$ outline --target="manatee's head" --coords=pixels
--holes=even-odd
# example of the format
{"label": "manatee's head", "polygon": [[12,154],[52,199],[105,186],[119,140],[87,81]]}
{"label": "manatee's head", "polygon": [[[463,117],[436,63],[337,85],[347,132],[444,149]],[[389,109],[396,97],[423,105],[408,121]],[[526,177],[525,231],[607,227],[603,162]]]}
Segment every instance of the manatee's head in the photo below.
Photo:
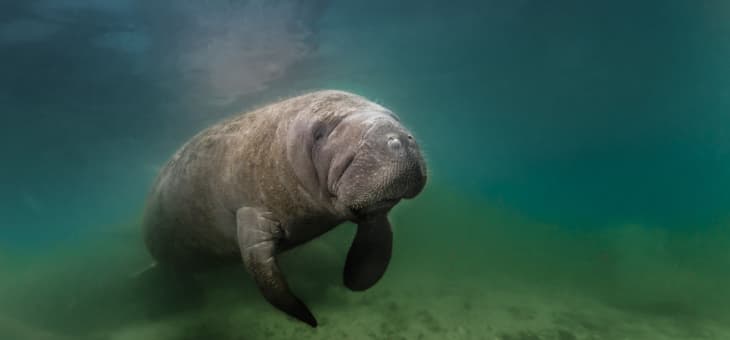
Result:
{"label": "manatee's head", "polygon": [[376,104],[367,102],[370,105],[363,105],[347,113],[330,119],[318,120],[313,124],[308,124],[308,131],[311,135],[311,150],[304,138],[299,141],[308,150],[299,157],[307,157],[308,151],[313,167],[312,173],[307,174],[300,168],[299,172],[305,176],[304,184],[307,185],[307,177],[316,179],[308,184],[319,197],[326,198],[339,214],[355,220],[372,214],[385,213],[402,199],[412,198],[419,194],[425,186],[427,177],[426,166],[419,147],[413,135],[400,123],[399,118],[388,110]]}
{"label": "manatee's head", "polygon": [[338,205],[357,216],[361,216],[388,210],[402,199],[412,198],[419,194],[426,184],[426,166],[417,142],[411,133],[401,125],[397,117],[388,112],[361,112],[347,117],[335,130],[336,134],[330,136],[329,144],[339,145],[340,151],[333,159],[330,169],[328,188],[336,198]]}

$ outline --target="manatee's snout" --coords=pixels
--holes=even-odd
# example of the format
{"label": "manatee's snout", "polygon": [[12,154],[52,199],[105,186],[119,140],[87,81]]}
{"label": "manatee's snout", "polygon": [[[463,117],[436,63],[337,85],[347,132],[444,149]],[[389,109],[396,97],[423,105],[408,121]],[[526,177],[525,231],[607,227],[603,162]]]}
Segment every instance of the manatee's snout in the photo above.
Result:
{"label": "manatee's snout", "polygon": [[387,167],[389,162],[393,168],[390,186],[393,196],[400,198],[413,198],[421,192],[426,182],[426,171],[424,162],[419,148],[412,135],[407,131],[404,130],[400,131],[386,133],[384,137],[386,147],[390,153],[391,160],[385,162]]}
{"label": "manatee's snout", "polygon": [[359,214],[391,209],[401,199],[413,198],[422,191],[426,183],[426,166],[419,147],[413,135],[396,120],[388,118],[383,118],[372,122],[363,136],[360,146],[339,182],[338,196],[344,204]]}

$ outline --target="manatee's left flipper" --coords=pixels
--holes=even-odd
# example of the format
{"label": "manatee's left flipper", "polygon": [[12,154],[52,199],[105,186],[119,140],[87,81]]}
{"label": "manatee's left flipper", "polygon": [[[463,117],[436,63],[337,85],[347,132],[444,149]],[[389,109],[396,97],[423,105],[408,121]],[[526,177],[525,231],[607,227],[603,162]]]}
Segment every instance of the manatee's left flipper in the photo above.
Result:
{"label": "manatee's left flipper", "polygon": [[390,223],[385,214],[381,215],[369,217],[358,224],[357,231],[355,238],[348,253],[344,271],[344,284],[350,289],[356,291],[366,290],[375,284],[383,275],[390,261],[392,249],[392,232]]}
{"label": "manatee's left flipper", "polygon": [[308,324],[313,327],[317,327],[317,322],[307,306],[291,292],[285,279],[279,268],[275,257],[277,252],[276,245],[283,236],[279,223],[273,220],[269,213],[253,208],[245,207],[237,210],[237,234],[239,246],[246,269],[253,278],[264,297],[274,306],[280,310]]}

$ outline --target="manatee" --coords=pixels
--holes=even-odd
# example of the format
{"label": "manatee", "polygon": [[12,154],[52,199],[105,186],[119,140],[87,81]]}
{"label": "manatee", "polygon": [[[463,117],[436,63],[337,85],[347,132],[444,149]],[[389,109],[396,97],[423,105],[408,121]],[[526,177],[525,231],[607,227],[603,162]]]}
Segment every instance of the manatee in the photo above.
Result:
{"label": "manatee", "polygon": [[313,92],[273,103],[250,112],[233,116],[200,132],[181,147],[163,167],[153,185],[146,203],[143,224],[145,243],[157,265],[179,272],[199,271],[223,264],[242,263],[268,302],[285,313],[314,327],[318,324],[310,310],[290,289],[277,263],[277,255],[315,238],[346,221],[356,223],[357,231],[347,255],[343,277],[344,285],[354,291],[367,290],[383,276],[391,257],[392,233],[388,213],[400,200],[414,198],[424,189],[427,177],[426,165],[419,147],[411,132],[402,125],[399,117],[388,109],[358,95],[341,91],[325,90]]}

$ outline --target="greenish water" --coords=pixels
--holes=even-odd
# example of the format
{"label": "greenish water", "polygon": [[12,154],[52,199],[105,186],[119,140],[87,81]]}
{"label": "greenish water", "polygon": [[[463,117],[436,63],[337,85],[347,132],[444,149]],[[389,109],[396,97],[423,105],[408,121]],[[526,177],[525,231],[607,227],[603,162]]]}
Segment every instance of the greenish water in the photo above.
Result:
{"label": "greenish water", "polygon": [[[31,1],[0,4],[0,152],[0,339],[491,339],[510,340],[633,339],[730,339],[730,156],[729,109],[730,11],[724,2],[646,1],[454,1],[212,1],[186,4],[170,1]],[[307,302],[321,323],[313,330],[272,309],[261,297],[240,266],[201,275],[195,294],[181,289],[175,283],[145,282],[134,277],[151,262],[141,241],[139,220],[146,193],[158,169],[179,145],[199,130],[224,117],[284,97],[323,87],[354,91],[391,108],[416,135],[426,155],[430,174],[428,188],[415,200],[404,202],[393,211],[394,258],[383,280],[364,293],[349,292],[339,281],[354,227],[347,224],[281,258],[291,287]]]}

